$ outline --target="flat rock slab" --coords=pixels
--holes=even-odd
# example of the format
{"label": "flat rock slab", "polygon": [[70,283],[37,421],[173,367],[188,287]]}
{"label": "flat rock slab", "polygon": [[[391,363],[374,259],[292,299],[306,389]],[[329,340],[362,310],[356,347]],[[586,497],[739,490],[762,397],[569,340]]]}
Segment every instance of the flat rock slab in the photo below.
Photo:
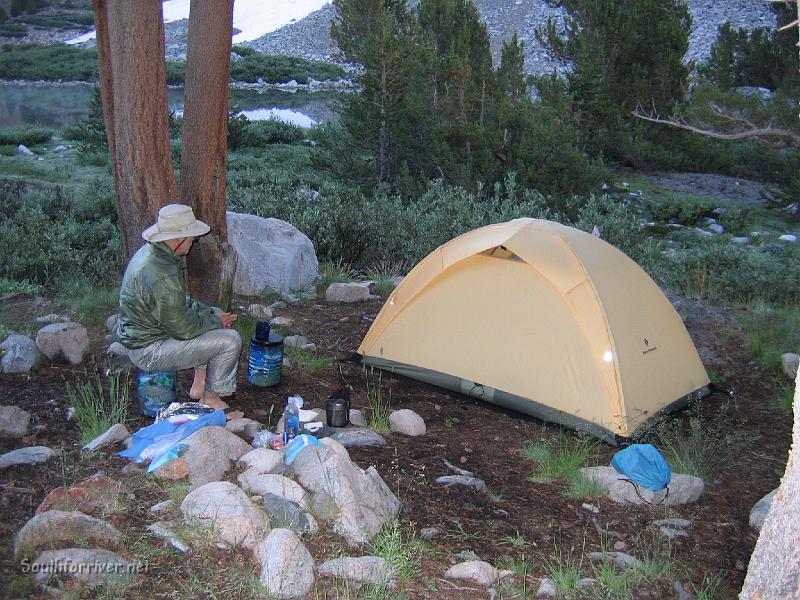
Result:
{"label": "flat rock slab", "polygon": [[394,566],[383,558],[375,556],[363,556],[361,557],[344,557],[326,561],[317,567],[317,574],[322,577],[342,579],[357,585],[366,584],[390,588],[396,587],[396,570]]}
{"label": "flat rock slab", "polygon": [[56,452],[49,448],[42,446],[33,446],[19,449],[0,455],[0,470],[19,465],[32,465],[44,463],[54,456]]}
{"label": "flat rock slab", "polygon": [[330,436],[334,440],[340,443],[345,447],[382,446],[386,445],[386,440],[376,432],[367,428],[349,428],[338,430]]}
{"label": "flat rock slab", "polygon": [[48,550],[39,555],[31,564],[31,570],[37,573],[35,580],[40,583],[45,583],[52,578],[56,578],[62,581],[74,581],[89,587],[130,582],[136,574],[144,571],[144,566],[141,562],[126,559],[113,552],[105,550],[94,550],[79,548],[70,548],[59,550]]}
{"label": "flat rock slab", "polygon": [[789,379],[793,381],[795,380],[798,372],[798,368],[800,365],[800,355],[793,353],[786,353],[781,356],[782,365],[784,372]]}
{"label": "flat rock slab", "polygon": [[0,406],[0,437],[5,438],[17,439],[21,438],[27,434],[31,416],[28,412],[16,406]]}
{"label": "flat rock slab", "polygon": [[700,498],[704,490],[704,483],[702,479],[687,475],[673,473],[669,486],[669,494],[665,490],[651,491],[639,486],[634,485],[612,467],[601,466],[597,467],[580,468],[579,472],[589,479],[595,481],[603,487],[608,497],[616,502],[622,503],[641,504],[648,503],[656,505],[670,506],[687,504],[695,502]]}
{"label": "flat rock slab", "polygon": [[371,299],[370,286],[369,282],[356,282],[342,283],[336,282],[329,285],[325,293],[326,301],[330,302],[351,303],[365,301]]}
{"label": "flat rock slab", "polygon": [[23,554],[29,556],[42,549],[51,548],[55,545],[65,545],[72,546],[89,543],[93,546],[112,548],[119,545],[121,534],[116,528],[104,521],[79,512],[69,512],[53,510],[34,515],[22,528],[16,535],[14,543],[14,556],[18,560]]}
{"label": "flat rock slab", "polygon": [[300,508],[294,503],[288,501],[283,497],[270,493],[263,495],[263,503],[264,509],[270,518],[270,523],[273,527],[289,529],[300,535],[304,533],[316,533],[319,529],[316,519],[310,514]]}

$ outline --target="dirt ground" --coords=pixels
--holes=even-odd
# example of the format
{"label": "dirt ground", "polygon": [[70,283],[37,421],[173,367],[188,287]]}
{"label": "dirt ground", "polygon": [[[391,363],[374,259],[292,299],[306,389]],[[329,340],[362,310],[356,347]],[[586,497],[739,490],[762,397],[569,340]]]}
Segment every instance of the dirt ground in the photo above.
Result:
{"label": "dirt ground", "polygon": [[[709,482],[699,503],[677,508],[622,506],[603,498],[588,501],[601,509],[596,515],[582,507],[583,501],[563,497],[564,483],[536,483],[527,479],[536,466],[519,455],[525,443],[559,436],[563,430],[536,419],[402,378],[383,375],[380,384],[393,409],[410,408],[422,416],[427,425],[427,435],[413,438],[387,433],[387,446],[350,449],[351,458],[363,468],[373,465],[401,500],[401,519],[409,532],[434,527],[441,532],[424,546],[419,575],[400,585],[407,598],[485,599],[485,588],[445,580],[442,573],[458,560],[454,556],[467,550],[497,566],[524,557],[528,564],[527,597],[534,597],[547,563],[557,556],[576,558],[601,548],[601,530],[609,543],[620,542],[634,555],[654,546],[651,520],[677,516],[693,521],[688,537],[670,543],[677,568],[672,576],[635,587],[624,598],[675,598],[672,581],[702,586],[704,577],[722,573],[723,580],[716,599],[737,597],[757,535],[748,525],[749,510],[763,495],[776,487],[783,472],[790,441],[791,415],[771,407],[775,391],[764,387],[762,374],[746,358],[735,332],[714,331],[712,322],[704,321],[706,330],[689,331],[706,345],[713,339],[724,365],[715,367],[718,387],[700,408],[706,422],[738,439],[716,479]],[[63,450],[59,459],[34,468],[11,468],[0,473],[0,538],[0,581],[14,581],[21,573],[11,557],[13,538],[51,488],[79,481],[100,470],[130,486],[130,507],[110,519],[119,529],[143,531],[153,519],[146,508],[166,497],[164,493],[119,472],[127,462],[112,455],[83,456],[75,425],[64,420],[68,402],[64,384],[85,378],[85,369],[46,364],[27,376],[0,375],[0,404],[19,406],[32,413],[31,432],[23,441],[0,440],[2,453],[24,445],[44,445]],[[246,351],[242,357],[239,390],[230,403],[247,416],[274,427],[290,394],[301,394],[309,408],[321,407],[335,388],[350,388],[352,406],[367,411],[366,384],[371,375],[350,359],[381,307],[380,300],[352,305],[329,304],[318,300],[290,306],[275,313],[294,320],[284,332],[305,335],[318,346],[317,353],[337,359],[320,371],[295,367],[285,370],[282,382],[274,388],[256,388],[246,384]],[[186,569],[216,578],[222,569],[258,572],[246,553],[219,552],[202,558],[170,552],[159,556],[129,590],[126,597],[186,597]],[[486,482],[489,494],[457,486],[445,487],[435,484],[435,478],[450,473],[443,460],[469,470]],[[6,299],[0,310],[17,312],[21,320],[56,311],[52,306],[21,297]],[[317,563],[338,555],[344,546],[332,535],[321,534],[305,540]],[[590,464],[607,465],[615,449],[599,442]],[[102,365],[103,331],[93,330],[95,359]],[[134,430],[149,423],[131,408],[129,429]],[[180,373],[180,397],[186,400],[191,373]],[[323,584],[314,597],[330,597]],[[518,580],[516,596],[506,591],[502,597],[522,597]],[[592,575],[588,563],[584,562],[584,576]],[[685,412],[672,418],[685,421]]]}

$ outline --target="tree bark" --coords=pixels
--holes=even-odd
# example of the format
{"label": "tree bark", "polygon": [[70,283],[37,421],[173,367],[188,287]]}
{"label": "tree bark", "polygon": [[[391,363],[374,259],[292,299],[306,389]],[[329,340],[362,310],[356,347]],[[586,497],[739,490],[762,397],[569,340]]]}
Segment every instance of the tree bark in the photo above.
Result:
{"label": "tree bark", "polygon": [[118,219],[124,255],[127,261],[142,244],[141,232],[155,221],[158,209],[164,205],[178,200],[177,186],[172,166],[169,135],[164,52],[164,32],[161,0],[93,0],[96,26],[101,88],[108,141],[112,159],[116,193]]}
{"label": "tree bark", "polygon": [[233,0],[192,0],[187,41],[187,65],[185,85],[184,128],[181,169],[181,190],[185,202],[193,206],[196,216],[211,227],[210,233],[200,238],[187,258],[188,281],[192,296],[227,309],[230,299],[235,269],[235,250],[227,243],[226,204],[227,125],[230,53],[232,36]]}

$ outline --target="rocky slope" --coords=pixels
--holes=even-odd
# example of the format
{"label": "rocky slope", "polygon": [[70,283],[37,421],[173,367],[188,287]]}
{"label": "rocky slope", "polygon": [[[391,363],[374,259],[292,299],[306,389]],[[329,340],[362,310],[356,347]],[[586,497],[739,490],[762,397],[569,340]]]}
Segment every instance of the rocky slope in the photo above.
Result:
{"label": "rocky slope", "polygon": [[[515,31],[525,44],[527,72],[537,74],[551,73],[553,69],[563,72],[563,66],[552,60],[536,38],[535,31],[543,27],[551,17],[562,31],[566,12],[559,2],[552,0],[474,0],[490,34],[493,57],[498,61],[503,42],[511,38]],[[768,3],[754,0],[686,0],[693,20],[690,36],[690,47],[685,59],[701,61],[707,59],[720,25],[728,21],[736,28],[775,27],[775,17]],[[339,61],[341,56],[329,33],[331,19],[334,14],[334,7],[330,4],[302,19],[247,44],[263,52],[292,55],[318,60]]]}

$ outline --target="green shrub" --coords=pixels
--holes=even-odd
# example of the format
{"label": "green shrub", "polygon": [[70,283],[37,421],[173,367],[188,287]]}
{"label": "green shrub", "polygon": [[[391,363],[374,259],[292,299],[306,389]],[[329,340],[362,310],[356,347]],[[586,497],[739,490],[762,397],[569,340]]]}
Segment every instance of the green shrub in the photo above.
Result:
{"label": "green shrub", "polygon": [[0,145],[0,155],[5,156],[14,156],[17,154],[17,150],[16,146],[12,145],[7,145],[3,144],[5,145]]}
{"label": "green shrub", "polygon": [[278,120],[267,119],[269,120],[250,121],[242,134],[241,147],[262,147],[271,144],[295,144],[303,141],[305,137],[304,130],[298,126]]}
{"label": "green shrub", "polygon": [[98,69],[96,51],[92,49],[83,49],[58,43],[51,45],[23,44],[19,45],[5,45],[0,52],[0,79],[49,80],[94,81],[98,80]]}
{"label": "green shrub", "polygon": [[5,23],[0,26],[0,36],[6,37],[15,38],[23,37],[27,35],[27,26],[21,23]]}
{"label": "green shrub", "polygon": [[528,477],[529,480],[539,482],[549,482],[562,479],[569,481],[575,480],[578,476],[578,469],[583,466],[595,450],[597,443],[586,436],[568,434],[563,432],[546,441],[527,442],[520,452],[521,457],[534,462],[537,466],[536,473]]}
{"label": "green shrub", "polygon": [[22,144],[29,147],[37,144],[41,144],[48,141],[52,138],[53,132],[51,129],[34,125],[23,125],[21,126],[0,130],[0,144],[16,146]]}
{"label": "green shrub", "polygon": [[185,81],[186,62],[181,60],[177,61],[166,61],[166,80],[169,85],[182,85]]}
{"label": "green shrub", "polygon": [[236,52],[241,57],[231,62],[230,69],[230,76],[232,80],[254,83],[260,79],[267,83],[279,83],[294,80],[300,83],[308,83],[309,79],[324,80],[339,79],[345,76],[345,72],[339,66],[328,63],[316,61],[309,61],[303,58],[278,55],[266,55],[255,52],[249,52],[238,46]]}
{"label": "green shrub", "polygon": [[54,12],[42,13],[26,15],[20,15],[15,18],[15,22],[27,24],[38,28],[47,29],[70,29],[91,28],[94,24],[94,20],[92,12],[58,11]]}
{"label": "green shrub", "polygon": [[781,89],[796,96],[800,88],[800,66],[795,45],[797,37],[789,31],[778,31],[780,27],[788,24],[797,16],[794,9],[776,2],[772,8],[777,14],[778,28],[733,29],[728,22],[719,27],[717,40],[714,44],[708,62],[700,67],[699,72],[715,84],[723,89],[739,86],[752,86],[763,87],[773,90]]}
{"label": "green shrub", "polygon": [[800,251],[796,247],[777,243],[760,246],[736,246],[723,237],[700,239],[690,235],[684,247],[677,245],[659,259],[652,257],[645,261],[645,267],[661,285],[678,293],[708,300],[714,303],[728,301],[747,302],[758,298],[782,304],[797,302],[800,297]]}
{"label": "green shrub", "polygon": [[[77,209],[71,196],[58,186],[33,187],[4,185],[8,193],[0,194],[0,277],[57,288],[60,279],[89,273],[95,282],[115,282],[121,269],[121,249],[118,229],[114,222],[114,211],[98,218],[99,212],[87,209],[88,197]],[[102,201],[100,192],[96,192],[97,201]],[[86,196],[92,197],[91,186]]]}

